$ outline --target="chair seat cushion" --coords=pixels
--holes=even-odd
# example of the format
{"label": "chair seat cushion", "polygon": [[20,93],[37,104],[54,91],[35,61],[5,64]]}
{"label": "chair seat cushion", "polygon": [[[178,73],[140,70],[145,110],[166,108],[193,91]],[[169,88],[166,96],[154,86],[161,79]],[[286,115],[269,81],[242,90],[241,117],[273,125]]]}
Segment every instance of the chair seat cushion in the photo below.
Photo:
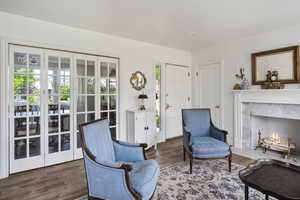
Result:
{"label": "chair seat cushion", "polygon": [[130,181],[133,188],[142,195],[143,200],[149,200],[152,195],[155,189],[158,178],[160,171],[160,169],[158,163],[154,160],[145,160],[143,161],[132,162],[128,164],[131,164],[133,168],[131,172],[129,174]]}
{"label": "chair seat cushion", "polygon": [[225,157],[229,155],[230,154],[229,145],[223,142],[212,137],[192,137],[191,143],[192,147],[193,154],[195,157],[204,158],[216,158]]}

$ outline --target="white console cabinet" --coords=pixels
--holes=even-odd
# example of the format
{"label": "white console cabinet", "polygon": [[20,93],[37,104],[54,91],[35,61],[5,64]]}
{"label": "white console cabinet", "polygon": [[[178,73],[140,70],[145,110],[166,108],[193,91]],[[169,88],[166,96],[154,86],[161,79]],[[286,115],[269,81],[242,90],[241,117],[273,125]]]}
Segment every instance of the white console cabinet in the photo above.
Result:
{"label": "white console cabinet", "polygon": [[145,143],[149,146],[147,147],[149,148],[154,145],[156,145],[156,135],[157,137],[156,131],[155,116],[155,112],[150,110],[127,110],[126,112],[127,128],[126,126],[127,132],[127,141],[131,143]]}

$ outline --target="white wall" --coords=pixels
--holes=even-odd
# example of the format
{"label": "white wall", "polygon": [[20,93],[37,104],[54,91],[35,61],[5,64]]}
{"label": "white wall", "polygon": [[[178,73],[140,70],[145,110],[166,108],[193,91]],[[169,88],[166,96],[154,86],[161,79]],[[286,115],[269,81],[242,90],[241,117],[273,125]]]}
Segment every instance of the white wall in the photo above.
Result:
{"label": "white wall", "polygon": [[[238,82],[234,75],[242,65],[246,68],[246,72],[248,80],[251,80],[251,53],[283,47],[300,44],[300,25],[287,28],[258,35],[250,37],[239,39],[232,41],[227,41],[221,44],[217,44],[206,48],[201,49],[192,53],[192,65],[194,68],[207,63],[217,61],[223,61],[224,64],[222,77],[224,81],[222,86],[223,94],[224,116],[224,128],[229,131],[229,141],[232,141],[233,129],[233,97],[232,90],[234,83]],[[300,88],[300,84],[295,84],[293,85],[285,85],[289,88]],[[198,90],[195,86],[193,89],[194,93]],[[196,105],[197,99],[194,98],[194,105]]]}
{"label": "white wall", "polygon": [[174,49],[128,39],[108,35],[70,27],[24,17],[1,12],[0,13],[0,36],[3,38],[10,38],[15,39],[29,43],[39,43],[47,47],[57,48],[71,50],[79,50],[85,52],[90,52],[98,54],[116,56],[120,58],[120,123],[121,139],[125,139],[125,110],[132,107],[136,106],[136,98],[139,93],[132,88],[129,82],[130,75],[138,70],[146,74],[147,84],[145,92],[149,95],[151,104],[154,108],[154,96],[155,86],[154,65],[158,63],[164,64],[168,62],[185,65],[191,65],[191,56],[190,52]]}

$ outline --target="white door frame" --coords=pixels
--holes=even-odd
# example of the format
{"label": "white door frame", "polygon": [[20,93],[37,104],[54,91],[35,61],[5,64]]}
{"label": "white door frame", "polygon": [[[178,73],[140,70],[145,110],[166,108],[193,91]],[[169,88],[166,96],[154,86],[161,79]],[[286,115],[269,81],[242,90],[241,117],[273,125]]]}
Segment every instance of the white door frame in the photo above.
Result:
{"label": "white door frame", "polygon": [[3,38],[0,38],[1,39],[0,43],[1,47],[0,52],[1,53],[0,58],[1,61],[0,66],[0,112],[0,131],[1,129],[0,136],[0,161],[1,159],[0,166],[0,179],[7,177],[8,177],[9,173],[9,129],[8,124],[9,118],[8,107],[9,89],[7,84],[8,82],[8,67],[4,67],[9,65],[8,64],[8,53],[9,55],[8,49],[8,45]]}
{"label": "white door frame", "polygon": [[[220,104],[220,123],[221,127],[218,127],[223,129],[224,127],[224,102],[223,98],[224,90],[223,86],[224,80],[223,74],[224,66],[224,61],[213,61],[211,62],[203,63],[199,65],[198,69],[196,69],[196,73],[199,72],[200,69],[205,69],[209,68],[208,65],[211,65],[218,64],[219,68],[219,75],[220,79],[219,88],[220,100],[219,98]],[[195,92],[199,93],[198,94],[197,97],[198,103],[197,101],[197,106],[201,106],[199,90],[198,92],[194,87]],[[194,83],[195,86],[197,84],[195,80]],[[200,90],[202,89],[200,85]]]}
{"label": "white door frame", "polygon": [[190,102],[192,106],[191,86],[192,88],[192,68],[191,66],[175,64],[171,63],[164,63],[166,64],[162,65],[161,74],[161,125],[162,137],[163,135],[162,141],[166,141],[166,112],[165,108],[166,102],[166,69],[167,65],[170,65],[180,67],[188,68],[190,73],[190,77],[189,92],[189,97],[191,98]]}

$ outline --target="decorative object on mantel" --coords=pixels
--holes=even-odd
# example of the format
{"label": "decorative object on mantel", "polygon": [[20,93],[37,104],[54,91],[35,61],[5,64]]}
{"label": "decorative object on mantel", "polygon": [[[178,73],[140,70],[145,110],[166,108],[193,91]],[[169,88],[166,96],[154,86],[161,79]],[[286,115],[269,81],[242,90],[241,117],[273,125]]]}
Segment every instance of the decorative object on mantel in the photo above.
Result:
{"label": "decorative object on mantel", "polygon": [[145,103],[145,99],[148,99],[148,96],[145,94],[140,94],[138,97],[139,101],[140,101],[139,105],[139,109],[142,110],[146,110],[144,103]]}
{"label": "decorative object on mantel", "polygon": [[233,88],[233,90],[241,90],[241,85],[237,83],[236,83]]}
{"label": "decorative object on mantel", "polygon": [[[270,89],[268,88],[274,89],[279,87],[279,84],[275,82],[280,82],[280,84],[284,84],[297,83],[300,81],[300,70],[298,61],[299,53],[299,46],[293,46],[289,47],[272,50],[255,53],[251,54],[252,60],[252,85],[265,85],[266,80],[265,77],[267,75],[271,72],[271,76],[269,80],[265,89]],[[273,82],[273,84],[269,83]]]}
{"label": "decorative object on mantel", "polygon": [[139,91],[144,88],[145,88],[145,86],[147,82],[147,80],[145,76],[142,72],[138,71],[134,72],[136,73],[133,73],[130,79],[130,82],[133,88]]}
{"label": "decorative object on mantel", "polygon": [[271,136],[267,137],[261,137],[261,132],[259,129],[258,136],[259,134],[258,140],[258,144],[256,148],[262,148],[264,153],[268,150],[271,150],[280,152],[284,153],[285,156],[288,157],[290,156],[291,151],[295,150],[296,146],[296,144],[292,143],[290,138],[284,138],[280,137],[278,133],[273,132]]}
{"label": "decorative object on mantel", "polygon": [[235,74],[235,77],[242,80],[241,84],[238,84],[238,83],[234,85],[233,89],[236,90],[248,90],[250,88],[250,84],[248,80],[246,79],[245,74],[245,70],[244,68],[240,68],[240,74]]}
{"label": "decorative object on mantel", "polygon": [[282,89],[284,88],[284,84],[283,84],[279,81],[278,80],[278,73],[279,75],[278,71],[274,70],[276,71],[269,71],[271,70],[267,71],[266,78],[266,83],[265,81],[263,85],[261,85],[262,90],[263,89]]}

